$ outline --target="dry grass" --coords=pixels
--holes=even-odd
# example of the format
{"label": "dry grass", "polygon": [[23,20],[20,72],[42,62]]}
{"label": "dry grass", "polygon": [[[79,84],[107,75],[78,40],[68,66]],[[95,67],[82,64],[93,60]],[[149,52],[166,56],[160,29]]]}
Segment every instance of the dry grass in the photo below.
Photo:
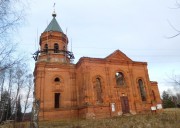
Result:
{"label": "dry grass", "polygon": [[[108,119],[89,120],[78,120],[56,121],[52,121],[40,122],[40,128],[180,128],[180,109],[166,109],[162,113],[151,115],[153,114],[145,115],[126,116],[125,116]],[[21,128],[28,128],[29,124],[30,123],[25,123],[21,124],[20,123],[18,127],[16,128],[20,128],[20,125],[23,125]],[[4,125],[3,128],[12,128],[11,127],[11,126],[6,125],[6,127]]]}

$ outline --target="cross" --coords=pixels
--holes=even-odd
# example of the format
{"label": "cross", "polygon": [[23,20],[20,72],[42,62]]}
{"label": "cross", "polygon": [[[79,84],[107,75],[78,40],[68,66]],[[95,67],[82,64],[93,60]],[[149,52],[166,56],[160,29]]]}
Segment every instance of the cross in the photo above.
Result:
{"label": "cross", "polygon": [[55,2],[53,6],[54,10],[55,12]]}

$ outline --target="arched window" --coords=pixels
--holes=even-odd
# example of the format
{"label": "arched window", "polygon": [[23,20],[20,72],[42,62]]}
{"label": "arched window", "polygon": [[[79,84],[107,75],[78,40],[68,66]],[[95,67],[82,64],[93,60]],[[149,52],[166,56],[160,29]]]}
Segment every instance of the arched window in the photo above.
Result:
{"label": "arched window", "polygon": [[123,73],[119,72],[118,71],[115,75],[116,79],[116,84],[119,85],[124,85],[125,83],[124,77]]}
{"label": "arched window", "polygon": [[140,78],[138,81],[139,87],[140,92],[142,101],[146,101],[146,94],[143,82]]}
{"label": "arched window", "polygon": [[102,88],[101,79],[100,78],[96,78],[96,87],[97,99],[98,103],[103,103],[102,94]]}
{"label": "arched window", "polygon": [[54,45],[54,53],[58,53],[59,51],[59,46],[56,42]]}
{"label": "arched window", "polygon": [[45,54],[46,53],[48,52],[48,44],[45,44],[44,47]]}
{"label": "arched window", "polygon": [[154,91],[152,89],[152,92],[153,100],[156,101],[156,97]]}
{"label": "arched window", "polygon": [[54,82],[60,82],[60,78],[56,77],[54,80]]}

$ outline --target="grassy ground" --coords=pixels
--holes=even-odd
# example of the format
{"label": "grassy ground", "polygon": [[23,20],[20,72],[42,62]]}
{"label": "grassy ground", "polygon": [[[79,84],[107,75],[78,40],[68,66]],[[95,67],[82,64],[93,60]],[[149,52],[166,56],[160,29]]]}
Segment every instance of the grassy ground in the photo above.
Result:
{"label": "grassy ground", "polygon": [[[152,114],[147,115],[143,115],[125,116],[108,119],[84,120],[80,120],[62,121],[58,121],[44,122],[40,122],[39,125],[40,128],[180,128],[180,109],[166,109],[161,113],[152,115]],[[22,126],[21,128],[25,128],[29,126],[29,123],[25,123],[23,124],[19,124],[16,128],[20,128],[20,125]],[[3,128],[10,128],[12,127],[7,125],[5,126],[4,124]]]}

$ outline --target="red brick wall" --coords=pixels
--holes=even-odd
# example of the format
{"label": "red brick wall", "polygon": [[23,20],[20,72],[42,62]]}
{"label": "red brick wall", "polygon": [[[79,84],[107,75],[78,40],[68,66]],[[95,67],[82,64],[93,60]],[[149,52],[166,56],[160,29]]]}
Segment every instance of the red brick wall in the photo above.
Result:
{"label": "red brick wall", "polygon": [[[35,91],[36,99],[40,99],[40,115],[39,113],[40,120],[52,120],[70,118],[106,118],[108,117],[122,115],[122,102],[120,97],[126,96],[128,99],[129,109],[131,114],[142,113],[150,111],[151,107],[153,103],[160,104],[161,102],[158,87],[156,82],[150,82],[149,77],[147,66],[147,63],[143,62],[135,62],[130,59],[124,54],[118,50],[105,58],[92,58],[84,57],[79,60],[77,64],[70,64],[70,60],[63,54],[56,54],[52,53],[48,54],[41,54],[35,66],[34,74],[35,78]],[[52,47],[54,42],[58,42],[60,46],[67,45],[65,35],[52,32],[49,38],[49,46]],[[96,82],[96,78],[100,78],[101,82],[102,96],[103,102],[100,104],[97,98]],[[124,76],[125,82],[124,86],[117,86],[115,74],[118,72],[122,72]],[[142,79],[144,87],[146,94],[146,101],[142,101],[138,81],[140,79]],[[54,93],[60,93],[60,108],[56,109],[54,107]],[[41,45],[41,49],[43,49],[46,42],[46,33],[42,34],[40,43]],[[110,103],[115,103],[115,112],[112,112],[111,108]],[[155,94],[156,100],[154,103],[153,99],[152,90],[153,90]],[[60,78],[60,82],[56,82],[54,81],[56,77]]]}

